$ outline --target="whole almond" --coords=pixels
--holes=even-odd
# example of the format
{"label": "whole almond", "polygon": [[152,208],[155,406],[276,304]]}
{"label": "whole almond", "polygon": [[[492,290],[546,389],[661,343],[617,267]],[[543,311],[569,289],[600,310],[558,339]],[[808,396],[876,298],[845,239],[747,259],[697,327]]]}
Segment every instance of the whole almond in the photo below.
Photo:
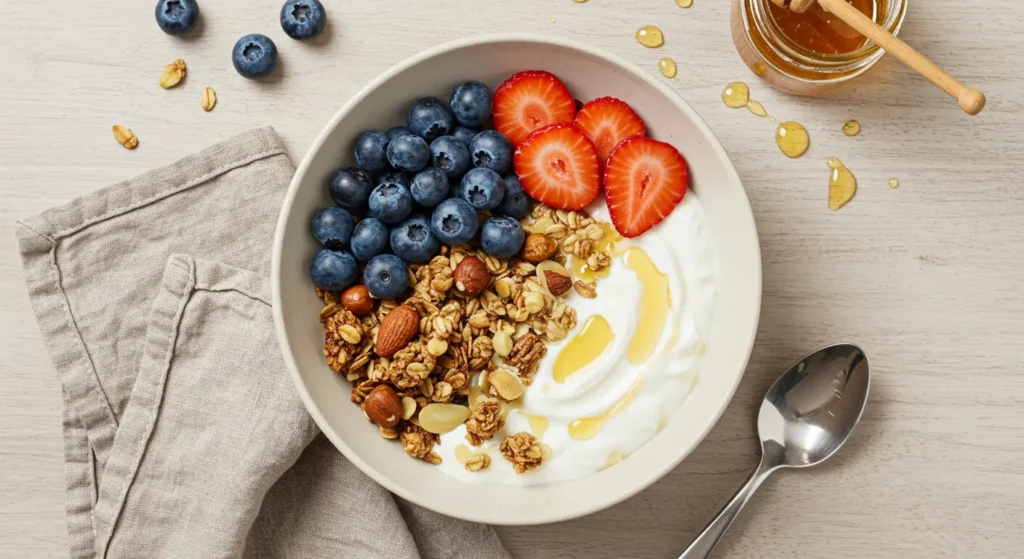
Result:
{"label": "whole almond", "polygon": [[130,129],[120,125],[114,125],[112,128],[113,134],[116,140],[125,148],[131,150],[136,148],[139,142],[138,139]]}
{"label": "whole almond", "polygon": [[372,422],[384,427],[395,427],[403,417],[403,407],[402,400],[389,385],[379,385],[367,395],[363,403],[363,410]]}
{"label": "whole almond", "polygon": [[411,307],[406,305],[402,305],[395,308],[388,313],[380,324],[375,345],[375,352],[382,357],[390,357],[406,346],[419,332],[419,313]]}
{"label": "whole almond", "polygon": [[212,111],[215,106],[217,102],[217,97],[215,91],[210,87],[205,87],[203,91],[202,98],[202,108],[207,112]]}
{"label": "whole almond", "polygon": [[478,295],[484,291],[490,283],[492,276],[485,263],[475,256],[465,256],[456,267],[453,276],[456,289],[460,292],[471,297]]}
{"label": "whole almond", "polygon": [[554,240],[541,233],[531,233],[526,239],[524,244],[523,253],[524,259],[532,263],[539,263],[549,259],[554,255],[557,249],[557,245]]}
{"label": "whole almond", "polygon": [[560,297],[569,292],[572,288],[573,281],[569,273],[563,266],[552,260],[547,260],[537,265],[537,277],[553,296]]}
{"label": "whole almond", "polygon": [[171,88],[177,85],[181,80],[185,78],[186,72],[186,66],[184,60],[178,59],[166,66],[159,79],[159,84],[162,88],[167,89]]}
{"label": "whole almond", "polygon": [[341,298],[342,305],[354,314],[360,316],[368,315],[373,309],[373,301],[365,285],[357,285],[347,289],[342,293]]}

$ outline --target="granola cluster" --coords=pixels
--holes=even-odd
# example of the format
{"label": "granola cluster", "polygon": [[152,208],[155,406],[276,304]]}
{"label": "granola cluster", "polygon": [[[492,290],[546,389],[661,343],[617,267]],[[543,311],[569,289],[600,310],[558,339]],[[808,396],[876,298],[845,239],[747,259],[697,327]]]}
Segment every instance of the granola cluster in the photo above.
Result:
{"label": "granola cluster", "polygon": [[[410,266],[410,292],[404,300],[375,301],[373,310],[361,318],[343,306],[339,294],[317,290],[325,304],[320,317],[324,325],[324,353],[328,365],[352,383],[351,400],[368,408],[368,394],[381,384],[391,387],[404,408],[399,425],[379,427],[383,438],[397,439],[409,455],[435,465],[442,461],[432,447],[440,442],[438,422],[448,429],[465,422],[468,442],[475,448],[499,435],[505,424],[507,403],[522,395],[522,386],[529,386],[549,343],[566,338],[577,325],[576,311],[546,286],[536,265],[520,255],[501,260],[469,245],[443,248],[428,264]],[[563,266],[572,258],[584,260],[591,271],[599,271],[611,263],[606,227],[583,212],[566,212],[538,205],[522,224],[527,232],[542,233],[557,242],[557,249],[550,259]],[[400,306],[411,307],[419,317],[418,334],[390,357],[381,357],[373,350],[382,324],[390,312]],[[538,467],[543,460],[537,440],[527,432],[504,437],[500,445],[501,454],[512,463],[518,474]],[[490,275],[486,288],[471,297],[455,286],[455,270],[470,255],[482,261]],[[477,471],[487,468],[492,460],[484,451],[463,458],[466,470]],[[596,296],[593,282],[575,281],[576,292],[585,297]],[[502,369],[503,384],[488,388],[486,378]],[[421,425],[421,413],[429,406],[439,406],[428,410]],[[480,387],[473,398],[474,382]],[[415,331],[415,321],[408,326]]]}

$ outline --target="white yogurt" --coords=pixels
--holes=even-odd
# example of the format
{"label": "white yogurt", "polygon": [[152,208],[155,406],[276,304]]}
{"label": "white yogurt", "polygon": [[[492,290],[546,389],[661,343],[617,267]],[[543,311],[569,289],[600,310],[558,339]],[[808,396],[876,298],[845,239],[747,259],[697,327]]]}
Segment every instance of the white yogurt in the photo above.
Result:
{"label": "white yogurt", "polygon": [[[701,373],[706,342],[711,327],[717,295],[717,258],[701,205],[693,193],[688,193],[680,205],[662,222],[638,238],[620,241],[608,277],[597,280],[597,299],[586,299],[571,291],[567,302],[577,310],[577,325],[566,340],[548,345],[548,350],[531,385],[525,390],[520,409],[509,410],[505,428],[480,447],[470,447],[473,452],[489,454],[493,462],[488,469],[469,473],[454,455],[458,445],[467,445],[465,425],[441,437],[441,444],[433,448],[444,459],[439,467],[448,474],[469,482],[530,485],[558,482],[590,475],[635,451],[658,432],[670,415],[682,405]],[[652,356],[636,366],[627,359],[627,351],[636,327],[642,290],[637,274],[623,262],[621,248],[640,247],[669,279],[671,309]],[[601,314],[612,327],[614,338],[610,346],[593,362],[568,377],[563,384],[554,380],[553,367],[561,349],[576,335],[589,316]],[[546,417],[550,425],[539,439],[552,451],[539,468],[522,475],[514,473],[511,463],[502,457],[498,447],[506,434],[532,430],[525,413]],[[569,425],[577,419],[600,416],[621,400],[640,378],[642,383],[632,404],[608,420],[592,438],[576,441],[569,435]],[[608,221],[607,207],[602,203],[590,212],[597,220]]]}

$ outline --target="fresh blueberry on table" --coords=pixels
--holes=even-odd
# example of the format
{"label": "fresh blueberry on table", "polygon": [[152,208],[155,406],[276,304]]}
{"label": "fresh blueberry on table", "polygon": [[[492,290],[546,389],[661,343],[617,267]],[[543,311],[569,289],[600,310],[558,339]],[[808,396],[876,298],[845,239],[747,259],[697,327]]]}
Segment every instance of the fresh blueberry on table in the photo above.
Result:
{"label": "fresh blueberry on table", "polygon": [[392,229],[390,235],[390,245],[393,253],[408,263],[427,263],[437,254],[440,244],[438,240],[431,231],[429,219],[421,214],[411,217]]}
{"label": "fresh blueberry on table", "polygon": [[354,257],[349,252],[327,249],[322,249],[315,256],[310,266],[311,279],[316,286],[328,291],[341,291],[350,287],[358,276],[358,266]]}
{"label": "fresh blueberry on table", "polygon": [[337,250],[343,248],[349,240],[355,225],[355,221],[351,214],[345,209],[340,207],[328,207],[316,213],[311,221],[311,228],[315,239],[326,248]]}
{"label": "fresh blueberry on table", "polygon": [[492,111],[491,91],[483,83],[476,81],[470,81],[458,86],[451,97],[451,107],[458,124],[469,127],[479,127],[491,117]]}
{"label": "fresh blueberry on table", "polygon": [[382,254],[371,259],[364,269],[363,282],[372,296],[378,299],[398,299],[409,287],[408,271],[405,264],[399,257],[392,254]]}
{"label": "fresh blueberry on table", "polygon": [[387,169],[388,165],[386,154],[386,150],[390,140],[384,132],[370,130],[363,132],[357,137],[354,152],[356,160],[358,166],[365,171],[373,173],[379,172]]}
{"label": "fresh blueberry on table", "polygon": [[173,35],[185,33],[192,27],[199,15],[199,7],[196,0],[159,0],[156,5],[155,14],[158,25],[165,33]]}
{"label": "fresh blueberry on table", "polygon": [[377,175],[376,185],[393,182],[408,187],[411,185],[412,178],[412,174],[404,171],[390,169]]}
{"label": "fresh blueberry on table", "polygon": [[491,169],[501,174],[506,174],[512,171],[514,149],[510,141],[502,134],[494,130],[485,130],[476,135],[472,140],[469,148],[473,165],[477,167],[483,167]]}
{"label": "fresh blueberry on table", "polygon": [[469,168],[471,164],[468,146],[453,136],[441,136],[433,141],[430,145],[433,165],[445,172],[450,181],[454,181],[462,177]]}
{"label": "fresh blueberry on table", "polygon": [[475,209],[467,202],[459,198],[450,198],[441,202],[434,210],[431,221],[431,229],[440,241],[451,246],[464,244],[470,241],[476,234],[478,227],[478,219]]}
{"label": "fresh blueberry on table", "polygon": [[280,21],[282,28],[289,37],[298,40],[303,40],[313,38],[322,32],[326,23],[326,15],[324,7],[319,0],[287,0],[282,7],[280,15]]}
{"label": "fresh blueberry on table", "polygon": [[369,210],[370,216],[374,217],[386,224],[396,224],[408,217],[412,210],[413,200],[408,188],[398,183],[389,182],[380,184],[370,193],[369,204]]}
{"label": "fresh blueberry on table", "polygon": [[531,208],[533,201],[525,192],[518,177],[514,173],[503,178],[503,182],[505,187],[505,193],[502,202],[497,209],[498,213],[503,214],[518,220],[526,217]]}
{"label": "fresh blueberry on table", "polygon": [[453,136],[462,142],[468,147],[473,139],[479,132],[479,130],[474,128],[468,128],[460,125],[456,127],[452,135]]}
{"label": "fresh blueberry on table", "polygon": [[357,260],[364,262],[384,252],[388,245],[389,239],[389,231],[387,226],[376,218],[365,218],[356,225],[350,240],[350,250]]}
{"label": "fresh blueberry on table", "polygon": [[522,247],[525,239],[525,234],[520,224],[517,220],[507,216],[495,216],[488,219],[481,228],[481,234],[480,238],[481,246],[486,253],[497,258],[508,258],[518,253]]}
{"label": "fresh blueberry on table", "polygon": [[410,186],[410,191],[413,198],[416,203],[428,208],[432,208],[442,201],[448,196],[449,190],[449,182],[444,172],[436,167],[431,167],[423,170],[415,175]]}
{"label": "fresh blueberry on table", "polygon": [[501,204],[505,191],[505,185],[500,175],[489,168],[479,167],[469,170],[461,181],[461,197],[477,210],[493,210]]}
{"label": "fresh blueberry on table", "polygon": [[239,39],[234,46],[232,53],[232,61],[237,72],[247,78],[258,78],[267,76],[272,72],[276,64],[277,50],[275,43],[267,36],[260,34],[248,34]]}
{"label": "fresh blueberry on table", "polygon": [[431,154],[429,146],[425,140],[416,135],[404,135],[390,141],[387,147],[386,153],[388,161],[393,168],[405,171],[416,172],[426,167],[430,160]]}
{"label": "fresh blueberry on table", "polygon": [[338,170],[331,176],[328,188],[331,198],[337,205],[350,211],[361,214],[365,209],[373,186],[369,175],[360,169],[351,167]]}
{"label": "fresh blueberry on table", "polygon": [[410,130],[404,126],[395,126],[389,129],[388,129],[386,133],[390,140],[394,140],[398,137],[406,135],[416,135]]}
{"label": "fresh blueberry on table", "polygon": [[407,125],[411,131],[430,142],[437,138],[451,133],[455,126],[455,120],[452,111],[444,101],[436,97],[428,97],[419,100],[413,104],[408,114]]}

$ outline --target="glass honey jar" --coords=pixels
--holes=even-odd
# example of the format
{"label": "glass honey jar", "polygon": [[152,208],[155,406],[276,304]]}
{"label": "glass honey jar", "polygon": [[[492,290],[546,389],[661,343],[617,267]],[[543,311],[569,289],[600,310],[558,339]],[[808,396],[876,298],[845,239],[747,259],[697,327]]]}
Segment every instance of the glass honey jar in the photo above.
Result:
{"label": "glass honey jar", "polygon": [[[827,94],[851,83],[872,68],[884,56],[884,51],[816,4],[802,15],[776,5],[770,0],[732,0],[731,26],[734,43],[742,59],[755,74],[777,89],[794,94],[811,96]],[[907,0],[847,0],[894,35],[898,34],[905,17]]]}

